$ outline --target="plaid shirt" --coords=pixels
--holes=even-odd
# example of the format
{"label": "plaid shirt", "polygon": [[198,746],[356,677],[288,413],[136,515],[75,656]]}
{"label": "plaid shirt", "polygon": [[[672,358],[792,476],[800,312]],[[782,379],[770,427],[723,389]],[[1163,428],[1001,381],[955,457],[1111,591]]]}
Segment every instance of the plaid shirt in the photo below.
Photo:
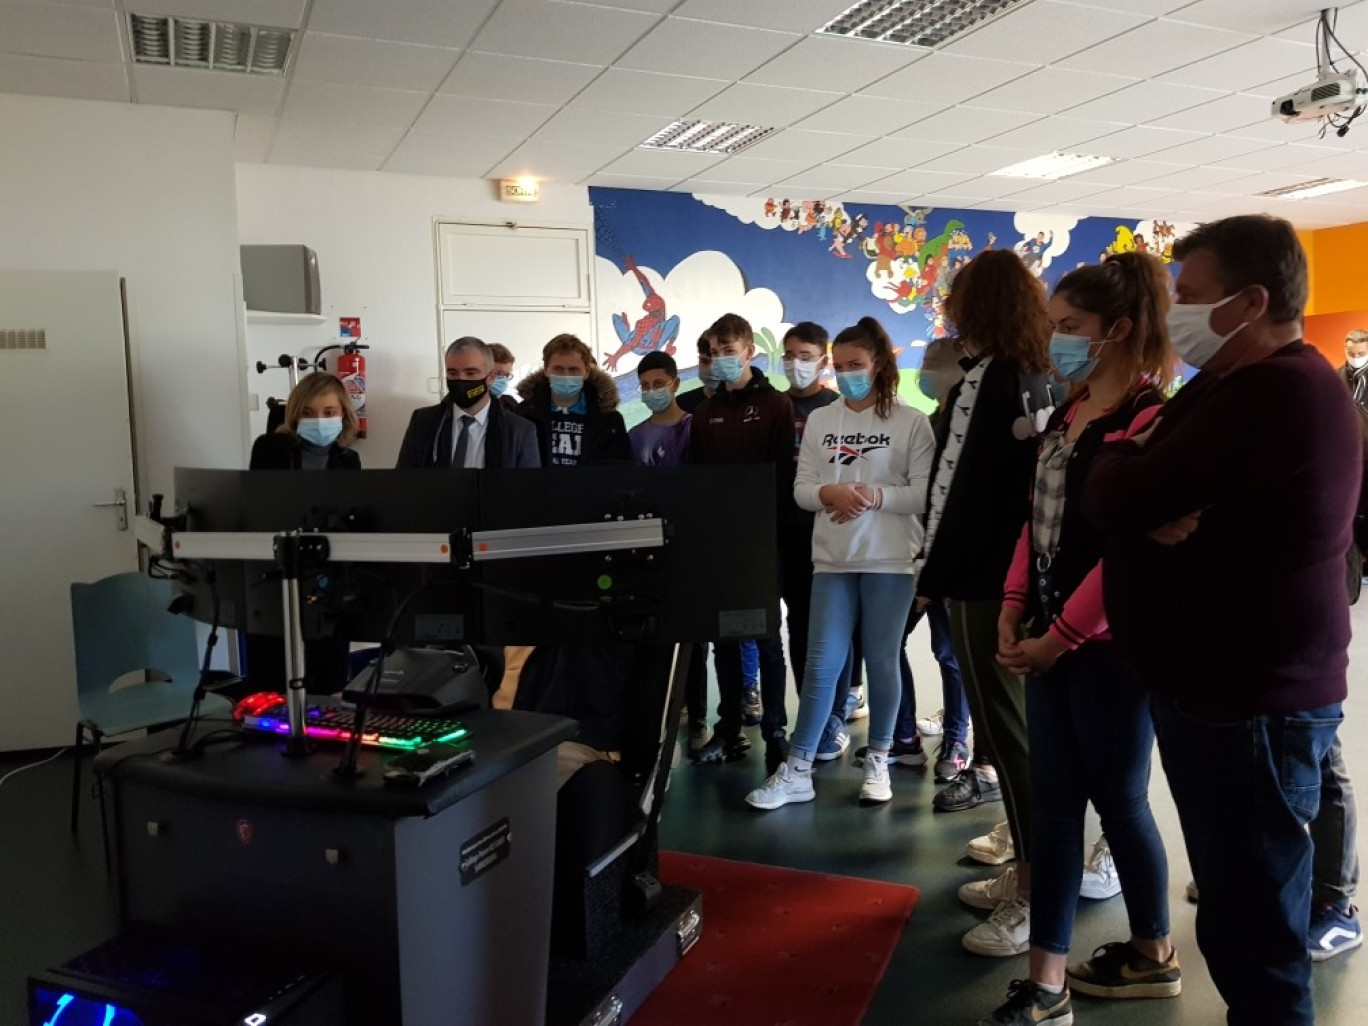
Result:
{"label": "plaid shirt", "polygon": [[1053,556],[1057,550],[1064,515],[1067,469],[1075,447],[1075,442],[1065,440],[1065,430],[1061,429],[1051,433],[1043,438],[1037,465],[1031,530],[1032,546],[1035,553]]}

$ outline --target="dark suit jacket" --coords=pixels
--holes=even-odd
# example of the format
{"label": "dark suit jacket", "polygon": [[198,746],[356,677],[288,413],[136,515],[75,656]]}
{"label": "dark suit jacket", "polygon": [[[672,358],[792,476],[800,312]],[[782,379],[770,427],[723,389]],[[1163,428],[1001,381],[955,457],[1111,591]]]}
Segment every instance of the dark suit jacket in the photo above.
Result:
{"label": "dark suit jacket", "polygon": [[[300,441],[294,436],[276,432],[260,435],[254,442],[250,458],[249,469],[302,469]],[[361,466],[359,454],[353,450],[334,444],[329,451],[326,469],[360,470]]]}
{"label": "dark suit jacket", "polygon": [[[414,410],[396,464],[396,469],[450,467],[452,436],[451,425],[455,405],[448,399],[434,406]],[[541,466],[536,429],[529,421],[511,411],[501,401],[491,401],[485,435],[485,469],[496,469]]]}

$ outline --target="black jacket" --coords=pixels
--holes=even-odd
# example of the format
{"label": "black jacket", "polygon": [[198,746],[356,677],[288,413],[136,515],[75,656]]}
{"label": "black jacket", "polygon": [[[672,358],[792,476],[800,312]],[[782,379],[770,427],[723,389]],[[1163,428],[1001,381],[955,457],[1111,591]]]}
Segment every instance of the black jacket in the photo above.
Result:
{"label": "black jacket", "polygon": [[[1036,410],[1050,406],[1044,375],[1022,373],[1013,364],[996,359],[985,369],[961,453],[932,544],[918,580],[917,594],[932,599],[1001,600],[1005,581],[1022,528],[1031,513],[1030,495],[1038,447],[1037,435],[1026,428],[1024,401]],[[928,515],[955,408],[965,384],[963,379],[950,391],[936,425],[936,463],[928,490]]]}
{"label": "black jacket", "polygon": [[[295,435],[272,432],[260,436],[254,441],[249,462],[249,469],[301,469],[301,444]],[[336,469],[359,470],[361,466],[359,455],[354,450],[335,444],[330,447],[326,468],[330,470]]]}
{"label": "black jacket", "polygon": [[[633,459],[624,420],[617,408],[619,400],[616,384],[609,375],[596,367],[591,369],[583,387],[587,410],[579,465],[617,462],[632,463]],[[517,390],[523,399],[517,412],[535,427],[537,442],[543,467],[551,465],[551,418],[553,403],[549,380],[545,372],[537,371],[518,383]]]}
{"label": "black jacket", "polygon": [[[453,402],[448,398],[435,406],[414,410],[402,443],[395,469],[449,467],[451,460]],[[541,466],[535,434],[530,424],[499,401],[491,401],[486,427],[484,462],[485,469],[497,469]]]}

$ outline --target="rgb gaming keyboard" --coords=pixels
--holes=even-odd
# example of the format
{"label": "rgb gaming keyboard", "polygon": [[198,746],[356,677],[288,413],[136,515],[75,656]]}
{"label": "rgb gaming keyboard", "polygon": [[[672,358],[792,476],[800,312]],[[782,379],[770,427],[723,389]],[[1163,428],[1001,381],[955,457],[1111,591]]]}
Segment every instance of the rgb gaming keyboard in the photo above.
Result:
{"label": "rgb gaming keyboard", "polygon": [[[390,749],[409,750],[455,741],[469,736],[469,730],[457,720],[370,711],[367,715],[361,741],[363,745]],[[345,741],[349,739],[355,712],[351,707],[325,703],[309,704],[306,713],[305,733],[310,738],[328,741]],[[283,704],[267,713],[244,716],[241,725],[246,729],[280,735],[289,734],[289,725]]]}

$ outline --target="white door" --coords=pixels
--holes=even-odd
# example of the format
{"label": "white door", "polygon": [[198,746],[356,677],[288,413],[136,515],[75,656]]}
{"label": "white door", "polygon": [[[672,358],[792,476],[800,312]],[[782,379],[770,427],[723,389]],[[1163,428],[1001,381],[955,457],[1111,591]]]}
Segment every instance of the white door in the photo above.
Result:
{"label": "white door", "polygon": [[[1,693],[8,713],[0,718],[0,751],[70,745],[78,716],[69,585],[137,568],[137,549],[131,530],[121,528],[122,514],[133,515],[134,483],[123,310],[119,278],[114,272],[4,272],[0,272],[0,420],[4,427],[4,444],[0,446],[0,569],[0,654],[4,654]],[[125,495],[128,507],[107,505]]]}

